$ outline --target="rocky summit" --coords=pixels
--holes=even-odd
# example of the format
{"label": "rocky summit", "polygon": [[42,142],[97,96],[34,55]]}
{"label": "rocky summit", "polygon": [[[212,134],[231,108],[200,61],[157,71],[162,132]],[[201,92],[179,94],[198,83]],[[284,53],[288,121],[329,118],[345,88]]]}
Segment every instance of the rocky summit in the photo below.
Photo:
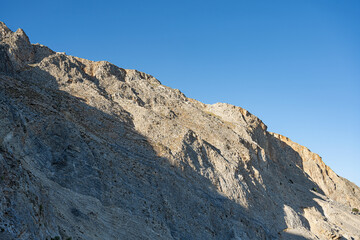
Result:
{"label": "rocky summit", "polygon": [[42,44],[31,44],[23,30],[12,31],[0,21],[0,239],[49,239],[67,240],[118,239],[232,239],[236,240],[277,239],[360,239],[360,188],[333,172],[317,154],[281,135],[267,131],[267,126],[258,118],[242,108],[224,103],[205,104],[187,97],[178,90],[164,86],[152,76],[135,70],[122,69],[106,61],[95,62],[53,51]]}

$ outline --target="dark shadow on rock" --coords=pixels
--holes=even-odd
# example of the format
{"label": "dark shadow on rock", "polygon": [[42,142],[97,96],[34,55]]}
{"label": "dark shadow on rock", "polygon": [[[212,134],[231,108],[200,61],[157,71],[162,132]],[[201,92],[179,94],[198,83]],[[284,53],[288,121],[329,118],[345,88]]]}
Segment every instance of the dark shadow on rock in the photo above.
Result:
{"label": "dark shadow on rock", "polygon": [[[290,238],[291,234],[280,230],[286,230],[287,226],[285,220],[286,216],[285,207],[286,205],[298,213],[302,213],[305,208],[315,207],[320,213],[324,215],[323,209],[314,199],[319,197],[311,190],[317,189],[319,194],[324,194],[319,186],[314,182],[309,179],[311,179],[303,170],[302,160],[299,154],[290,147],[289,145],[275,137],[271,134],[266,132],[266,141],[258,141],[260,145],[265,151],[266,155],[262,156],[260,149],[256,149],[253,155],[258,157],[251,160],[251,165],[258,169],[262,178],[263,182],[255,181],[255,186],[251,180],[246,181],[248,185],[252,185],[254,189],[260,190],[255,194],[262,199],[250,198],[250,211],[257,212],[260,217],[262,213],[256,210],[264,208],[261,205],[267,200],[275,203],[269,206],[269,212],[278,213],[278,216],[274,216],[274,219],[277,219],[277,225],[271,226],[268,221],[268,227],[278,229],[283,239],[295,239],[304,238],[297,236]],[[299,215],[299,218],[305,227],[310,231],[310,226],[307,220]],[[265,188],[256,186],[265,185]]]}

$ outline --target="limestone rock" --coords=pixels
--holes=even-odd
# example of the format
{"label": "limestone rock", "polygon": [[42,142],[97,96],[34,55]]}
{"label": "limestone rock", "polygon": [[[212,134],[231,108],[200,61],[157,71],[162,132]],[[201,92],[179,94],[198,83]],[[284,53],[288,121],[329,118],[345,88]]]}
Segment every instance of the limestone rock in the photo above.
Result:
{"label": "limestone rock", "polygon": [[208,105],[189,98],[179,91],[165,86],[152,76],[135,70],[122,69],[108,62],[95,62],[55,52],[39,44],[31,44],[23,30],[13,32],[0,22],[0,204],[0,239],[50,239],[58,236],[62,239],[153,239],[338,239],[360,239],[360,215],[351,214],[351,208],[360,208],[360,189],[354,184],[336,175],[321,159],[318,155],[278,134],[268,132],[265,124],[258,118],[242,108],[222,103]]}

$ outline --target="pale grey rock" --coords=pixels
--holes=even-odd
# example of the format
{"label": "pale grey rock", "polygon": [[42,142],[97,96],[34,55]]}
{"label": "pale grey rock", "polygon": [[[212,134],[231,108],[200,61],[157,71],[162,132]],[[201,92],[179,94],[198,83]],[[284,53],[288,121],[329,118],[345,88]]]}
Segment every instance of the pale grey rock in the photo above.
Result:
{"label": "pale grey rock", "polygon": [[352,183],[338,176],[324,164],[319,156],[283,136],[269,132],[262,121],[244,109],[224,103],[207,105],[187,97],[178,90],[167,87],[150,75],[134,70],[123,69],[105,61],[95,62],[55,52],[39,44],[31,44],[23,30],[13,32],[0,22],[0,197],[0,239],[49,239],[58,236],[64,239],[155,239],[337,239],[360,239],[360,216],[351,214],[351,208],[360,207],[360,189]]}

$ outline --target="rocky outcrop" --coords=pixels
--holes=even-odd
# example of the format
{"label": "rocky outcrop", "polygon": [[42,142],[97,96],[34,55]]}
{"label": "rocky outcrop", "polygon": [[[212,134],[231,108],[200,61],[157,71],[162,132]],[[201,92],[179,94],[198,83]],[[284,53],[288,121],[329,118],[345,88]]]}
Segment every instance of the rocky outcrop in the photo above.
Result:
{"label": "rocky outcrop", "polygon": [[105,61],[95,62],[55,52],[42,45],[32,44],[22,30],[13,32],[0,22],[0,189],[1,193],[0,218],[0,239],[49,239],[57,237],[63,239],[311,239],[360,239],[360,216],[351,213],[351,209],[360,207],[360,188],[335,174],[316,154],[280,135],[268,132],[265,124],[258,118],[242,108],[222,103],[207,105],[187,97],[178,90],[167,87],[150,75],[134,70],[123,69]]}

